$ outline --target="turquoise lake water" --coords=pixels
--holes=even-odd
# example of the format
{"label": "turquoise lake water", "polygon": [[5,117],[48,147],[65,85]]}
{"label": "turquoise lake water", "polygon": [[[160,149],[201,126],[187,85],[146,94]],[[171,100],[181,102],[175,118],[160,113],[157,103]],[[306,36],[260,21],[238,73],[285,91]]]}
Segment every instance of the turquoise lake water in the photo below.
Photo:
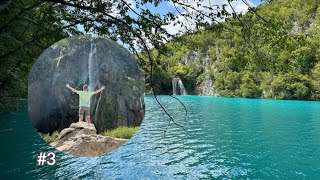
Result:
{"label": "turquoise lake water", "polygon": [[[179,97],[188,109],[189,118],[185,118],[184,109],[177,101],[167,96],[159,96],[158,98],[168,110],[177,123],[185,127],[186,131],[179,127],[172,124],[168,126],[169,119],[154,101],[152,97],[145,97],[146,105],[146,115],[140,128],[134,137],[125,145],[111,153],[96,157],[74,157],[57,151],[43,141],[33,129],[27,117],[27,106],[26,101],[21,102],[24,106],[20,111],[0,114],[0,140],[1,144],[0,179],[153,179],[199,179],[203,178],[218,179],[320,179],[320,102],[262,100],[252,99],[183,96]],[[56,152],[57,162],[55,166],[37,166],[37,155],[41,152]]]}

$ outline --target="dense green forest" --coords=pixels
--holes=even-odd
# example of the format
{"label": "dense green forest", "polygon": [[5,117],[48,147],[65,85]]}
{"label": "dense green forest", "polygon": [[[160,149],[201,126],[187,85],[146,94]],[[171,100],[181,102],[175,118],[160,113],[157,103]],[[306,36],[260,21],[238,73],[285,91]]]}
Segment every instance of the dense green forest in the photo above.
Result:
{"label": "dense green forest", "polygon": [[4,109],[16,107],[13,98],[26,98],[28,89],[27,82],[28,75],[34,62],[43,51],[49,46],[55,42],[67,36],[67,34],[63,32],[62,23],[59,23],[58,16],[54,16],[55,10],[53,7],[47,4],[41,4],[35,8],[34,0],[26,0],[24,1],[7,1],[2,4],[0,14],[1,21],[0,22],[0,59],[1,63],[0,70],[0,86],[1,84],[0,93],[0,109]]}
{"label": "dense green forest", "polygon": [[[172,94],[172,77],[179,77],[183,82],[189,94],[206,95],[200,90],[204,88],[204,82],[211,80],[211,87],[215,89],[220,96],[233,97],[261,98],[315,100],[320,100],[320,40],[320,9],[318,0],[281,0],[262,5],[255,10],[242,15],[234,16],[222,23],[210,26],[203,30],[174,39],[160,48],[152,50],[152,55],[157,64],[154,70],[154,82],[157,94]],[[150,69],[146,53],[141,53],[140,58],[140,63],[147,73],[150,74]],[[147,84],[149,93],[151,92],[150,84]],[[146,80],[150,82],[150,76]]]}
{"label": "dense green forest", "polygon": [[[67,36],[89,32],[124,42],[129,42],[132,48],[135,44],[130,43],[135,38],[148,33],[155,48],[151,50],[154,64],[154,86],[156,94],[172,94],[172,79],[178,76],[182,80],[189,94],[204,95],[203,89],[208,88],[208,83],[220,96],[237,97],[247,97],[314,100],[320,99],[320,65],[319,61],[320,17],[319,0],[275,0],[253,9],[243,15],[231,15],[225,22],[206,25],[204,29],[175,38],[163,45],[157,43],[162,39],[148,27],[159,27],[174,17],[169,13],[162,19],[146,9],[135,19],[127,15],[130,10],[129,6],[118,6],[121,17],[111,17],[106,2],[98,0],[89,7],[79,1],[65,0],[46,0],[42,1],[32,0],[6,0],[0,3],[0,64],[0,109],[5,109],[12,105],[12,98],[27,98],[27,82],[28,74],[37,57],[48,47],[55,42]],[[150,83],[150,61],[144,52],[137,54],[137,59],[146,73],[147,94],[151,92]],[[83,30],[79,31],[78,25],[82,25]],[[142,5],[150,1],[140,1]],[[160,1],[151,1],[158,5]]]}

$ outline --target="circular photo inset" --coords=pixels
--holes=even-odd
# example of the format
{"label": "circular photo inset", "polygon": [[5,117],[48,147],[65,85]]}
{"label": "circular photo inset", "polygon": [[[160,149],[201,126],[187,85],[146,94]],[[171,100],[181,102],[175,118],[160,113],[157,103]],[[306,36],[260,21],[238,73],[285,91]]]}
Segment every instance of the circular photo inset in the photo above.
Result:
{"label": "circular photo inset", "polygon": [[134,58],[127,50],[111,40],[101,37],[90,35],[83,35],[79,36],[74,36],[63,39],[57,42],[48,48],[42,53],[33,66],[28,79],[28,112],[33,126],[44,140],[60,151],[77,156],[95,156],[107,153],[112,151],[124,144],[134,135],[141,123],[145,114],[144,95],[145,81],[143,72]]}

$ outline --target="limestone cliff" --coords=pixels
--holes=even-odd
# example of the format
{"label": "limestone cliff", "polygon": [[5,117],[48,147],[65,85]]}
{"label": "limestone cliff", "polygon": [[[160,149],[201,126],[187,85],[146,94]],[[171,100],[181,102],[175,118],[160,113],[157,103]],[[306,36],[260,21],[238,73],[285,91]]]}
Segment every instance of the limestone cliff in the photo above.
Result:
{"label": "limestone cliff", "polygon": [[107,88],[99,94],[93,96],[91,100],[91,117],[99,133],[107,129],[122,126],[139,126],[144,116],[144,75],[133,56],[125,49],[111,40],[94,36],[86,35],[84,36],[75,36],[64,39],[56,43],[44,51],[33,66],[28,79],[28,111],[33,125],[39,132],[46,133],[50,133],[56,130],[60,131],[69,126],[78,119],[78,112],[79,98],[77,94],[73,93],[64,86],[68,83],[80,91],[84,83],[89,85],[89,90],[93,91],[103,85]]}

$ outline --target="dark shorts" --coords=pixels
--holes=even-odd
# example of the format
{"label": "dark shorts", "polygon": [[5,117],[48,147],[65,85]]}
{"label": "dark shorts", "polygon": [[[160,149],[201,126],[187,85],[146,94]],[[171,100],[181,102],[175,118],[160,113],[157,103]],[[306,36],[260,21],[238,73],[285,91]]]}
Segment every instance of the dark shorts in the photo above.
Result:
{"label": "dark shorts", "polygon": [[81,106],[79,109],[79,116],[83,116],[85,113],[86,116],[90,116],[90,108],[89,107]]}

